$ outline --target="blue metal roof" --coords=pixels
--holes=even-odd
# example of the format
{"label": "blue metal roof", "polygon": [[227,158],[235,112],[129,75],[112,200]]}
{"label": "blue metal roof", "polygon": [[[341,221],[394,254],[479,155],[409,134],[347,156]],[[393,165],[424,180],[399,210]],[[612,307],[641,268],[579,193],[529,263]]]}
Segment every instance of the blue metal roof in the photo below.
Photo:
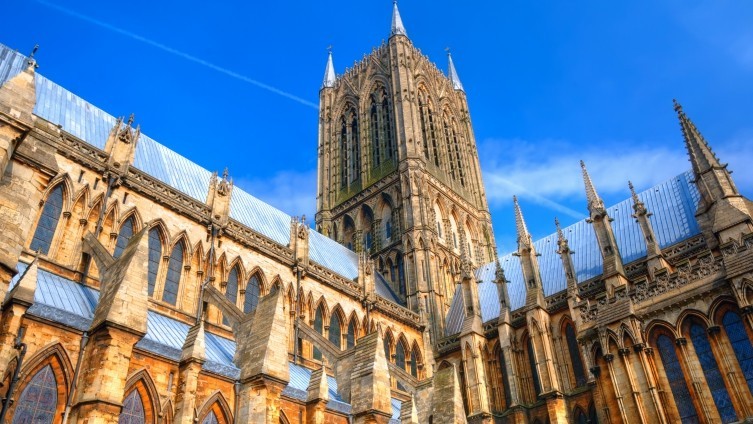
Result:
{"label": "blue metal roof", "polygon": [[0,85],[1,85],[22,71],[26,64],[26,56],[15,51],[1,44],[0,45]]}
{"label": "blue metal roof", "polygon": [[[701,196],[692,181],[693,177],[692,171],[687,171],[638,194],[652,216],[649,218],[660,246],[664,248],[699,234],[700,230],[694,216]],[[597,240],[591,224],[583,220],[563,229],[571,249],[576,253],[572,256],[578,282],[581,283],[602,274],[602,259]],[[646,256],[646,248],[640,228],[633,217],[632,199],[627,199],[607,209],[623,263],[628,263]],[[539,255],[538,259],[545,297],[566,290],[566,279],[560,258],[557,252],[557,234],[553,233],[534,242],[534,247]],[[488,263],[476,269],[483,322],[489,321],[499,316],[499,298],[497,288],[494,282],[495,263]],[[507,286],[512,310],[520,309],[525,303],[525,287],[519,258],[510,253],[500,257],[500,263],[509,282]],[[457,292],[446,318],[446,335],[459,332],[463,317],[462,301]]]}
{"label": "blue metal roof", "polygon": [[311,231],[309,237],[309,253],[310,259],[331,270],[349,279],[355,279],[358,275],[358,258],[356,254],[344,246],[329,238],[315,231]]}

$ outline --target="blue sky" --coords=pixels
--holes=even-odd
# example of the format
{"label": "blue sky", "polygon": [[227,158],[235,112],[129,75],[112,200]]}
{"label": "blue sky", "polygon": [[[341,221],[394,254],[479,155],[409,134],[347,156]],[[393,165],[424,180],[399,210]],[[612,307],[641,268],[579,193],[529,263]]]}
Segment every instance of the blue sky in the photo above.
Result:
{"label": "blue sky", "polygon": [[[689,168],[671,99],[677,98],[724,162],[728,162],[741,192],[753,197],[753,12],[753,1],[522,2],[475,2],[404,0],[398,4],[410,39],[442,69],[446,69],[445,47],[450,47],[460,77],[466,89],[500,253],[514,249],[515,239],[511,195],[518,194],[530,229],[536,239],[552,232],[554,215],[567,225],[585,217],[586,209],[578,160],[585,160],[601,195],[609,205],[627,197],[628,178],[640,191]],[[134,114],[144,133],[211,170],[228,169],[238,185],[290,214],[313,215],[316,178],[317,104],[328,46],[332,45],[338,75],[389,36],[391,1],[204,2],[164,1],[101,2],[29,0],[4,4],[3,15],[15,17],[0,25],[0,42],[26,53],[38,42],[39,72],[115,116]]]}

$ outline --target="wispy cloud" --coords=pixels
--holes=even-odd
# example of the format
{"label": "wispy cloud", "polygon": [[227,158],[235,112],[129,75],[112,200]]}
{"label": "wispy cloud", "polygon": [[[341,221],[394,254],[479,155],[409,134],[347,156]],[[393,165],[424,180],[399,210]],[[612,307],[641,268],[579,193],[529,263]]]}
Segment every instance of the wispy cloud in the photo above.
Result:
{"label": "wispy cloud", "polygon": [[[492,205],[499,205],[509,201],[514,194],[545,207],[580,219],[584,214],[565,206],[565,201],[574,198],[585,198],[579,160],[584,160],[597,189],[602,196],[608,195],[623,194],[627,191],[627,181],[631,180],[638,189],[647,188],[691,168],[681,144],[676,150],[660,146],[612,142],[602,144],[602,147],[586,148],[566,142],[548,140],[540,143],[514,139],[485,140],[479,147],[488,199]],[[714,145],[721,160],[730,162],[730,169],[744,170],[753,159],[753,133],[744,133],[732,140]],[[753,174],[740,172],[733,175],[739,187],[744,193],[753,191]],[[546,146],[546,151],[542,151],[541,146]]]}
{"label": "wispy cloud", "polygon": [[306,215],[309,223],[313,221],[316,205],[316,170],[307,171],[281,171],[269,178],[249,177],[234,178],[235,185],[245,190],[254,196],[287,213],[294,216]]}
{"label": "wispy cloud", "polygon": [[280,89],[205,60],[182,51],[137,34],[67,8],[44,0],[35,0],[40,4],[70,16],[124,36],[151,46],[176,56],[216,71],[246,83],[250,84],[294,101],[305,106],[318,110],[318,105],[312,102]]}

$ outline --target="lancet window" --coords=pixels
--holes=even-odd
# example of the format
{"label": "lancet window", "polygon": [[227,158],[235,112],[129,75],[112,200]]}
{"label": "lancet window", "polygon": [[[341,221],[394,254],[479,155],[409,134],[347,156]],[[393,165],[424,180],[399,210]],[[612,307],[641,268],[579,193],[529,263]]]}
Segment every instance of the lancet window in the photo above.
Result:
{"label": "lancet window", "polygon": [[43,424],[52,423],[55,416],[58,400],[58,391],[57,382],[51,365],[46,365],[34,375],[22,392],[17,402],[16,410],[12,422],[14,424],[34,423]]}
{"label": "lancet window", "polygon": [[249,280],[246,287],[244,295],[244,313],[249,313],[256,310],[259,300],[261,287],[259,275],[255,273]]}
{"label": "lancet window", "polygon": [[147,267],[148,293],[150,297],[153,296],[159,269],[159,266],[162,255],[162,240],[158,229],[155,227],[150,230],[148,234],[148,262]]}
{"label": "lancet window", "polygon": [[677,409],[679,414],[680,421],[684,423],[695,423],[699,422],[697,412],[695,408],[685,379],[683,373],[677,353],[674,341],[668,336],[664,334],[660,334],[656,339],[656,345],[674,400]]}
{"label": "lancet window", "polygon": [[123,223],[120,229],[117,237],[115,249],[113,255],[114,259],[120,257],[120,256],[127,245],[134,232],[134,218],[130,217]]}
{"label": "lancet window", "polygon": [[722,318],[722,323],[740,367],[752,393],[753,391],[753,347],[747,334],[739,314],[734,311],[727,311]]}
{"label": "lancet window", "polygon": [[575,378],[576,387],[580,387],[586,384],[587,378],[580,353],[574,328],[571,322],[565,325],[565,336],[572,366],[573,374]]}
{"label": "lancet window", "polygon": [[[237,266],[234,266],[231,270],[228,276],[225,289],[225,298],[233,304],[237,304],[238,289],[239,273]],[[223,325],[229,325],[229,321],[223,317]]]}
{"label": "lancet window", "polygon": [[712,397],[723,422],[732,422],[737,421],[736,413],[728,392],[725,385],[723,377],[713,353],[706,330],[699,322],[692,322],[689,329],[689,335],[705,377],[708,389],[711,393]]}
{"label": "lancet window", "polygon": [[[316,311],[313,326],[314,330],[323,335],[324,334],[323,321],[323,313],[321,305],[316,309]],[[322,360],[322,353],[317,347],[313,347],[313,358],[317,360]]]}
{"label": "lancet window", "polygon": [[381,85],[369,97],[370,104],[369,111],[372,152],[372,165],[376,167],[393,158],[395,154],[395,148],[394,137],[392,133],[389,97],[385,88]]}
{"label": "lancet window", "polygon": [[63,185],[59,184],[51,191],[45,203],[29,248],[34,251],[39,251],[43,254],[48,254],[56,228],[62,211],[63,203]]}
{"label": "lancet window", "polygon": [[359,135],[358,118],[355,108],[351,106],[340,118],[340,184],[342,189],[354,182],[360,177],[361,161],[360,142]]}
{"label": "lancet window", "polygon": [[123,407],[117,424],[143,424],[146,422],[145,411],[143,401],[138,391],[134,389],[125,399],[123,402]]}
{"label": "lancet window", "polygon": [[341,321],[340,317],[338,313],[332,313],[330,321],[328,338],[339,350],[341,347],[342,332],[341,327]]}
{"label": "lancet window", "polygon": [[184,250],[184,246],[182,240],[174,245],[169,259],[167,272],[162,296],[162,300],[172,305],[176,305],[180,282],[183,270]]}

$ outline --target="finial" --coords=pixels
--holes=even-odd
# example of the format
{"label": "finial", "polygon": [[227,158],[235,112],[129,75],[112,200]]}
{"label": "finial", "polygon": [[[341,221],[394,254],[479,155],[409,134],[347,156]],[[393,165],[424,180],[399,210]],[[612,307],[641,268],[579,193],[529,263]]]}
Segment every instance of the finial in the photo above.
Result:
{"label": "finial", "polygon": [[325,69],[325,74],[323,80],[322,88],[331,88],[335,86],[336,81],[336,77],[333,62],[332,47],[331,45],[327,47],[328,52],[328,56],[327,63]]}
{"label": "finial", "polygon": [[131,113],[128,120],[127,125],[130,126],[133,124],[135,115],[134,113]]}
{"label": "finial", "polygon": [[519,244],[523,242],[526,246],[530,244],[530,236],[528,232],[518,200],[516,196],[513,196],[514,208],[515,210],[516,226],[518,241]]}
{"label": "finial", "polygon": [[331,45],[330,44],[327,48],[328,53],[331,54],[332,54],[332,52],[333,46]]}
{"label": "finial", "polygon": [[228,167],[225,167],[223,173],[223,179],[227,180],[226,179],[228,178],[229,172]]}
{"label": "finial", "polygon": [[448,76],[455,90],[464,91],[463,85],[460,80],[454,65],[449,47],[445,48],[448,58]]}
{"label": "finial", "polygon": [[31,53],[28,57],[29,59],[33,59],[35,55],[39,48],[39,44],[35,44],[35,45]]}
{"label": "finial", "polygon": [[682,107],[679,102],[675,99],[673,99],[674,110],[679,113],[682,113]]}
{"label": "finial", "polygon": [[628,181],[628,184],[634,203],[640,203],[640,200],[637,194],[631,181]]}
{"label": "finial", "polygon": [[557,217],[555,217],[554,220],[558,237],[560,240],[564,238],[564,235],[561,228],[560,223]]}
{"label": "finial", "polygon": [[585,188],[588,204],[588,208],[591,213],[595,207],[597,209],[603,209],[604,205],[595,188],[588,172],[585,164],[583,160],[580,161]]}

